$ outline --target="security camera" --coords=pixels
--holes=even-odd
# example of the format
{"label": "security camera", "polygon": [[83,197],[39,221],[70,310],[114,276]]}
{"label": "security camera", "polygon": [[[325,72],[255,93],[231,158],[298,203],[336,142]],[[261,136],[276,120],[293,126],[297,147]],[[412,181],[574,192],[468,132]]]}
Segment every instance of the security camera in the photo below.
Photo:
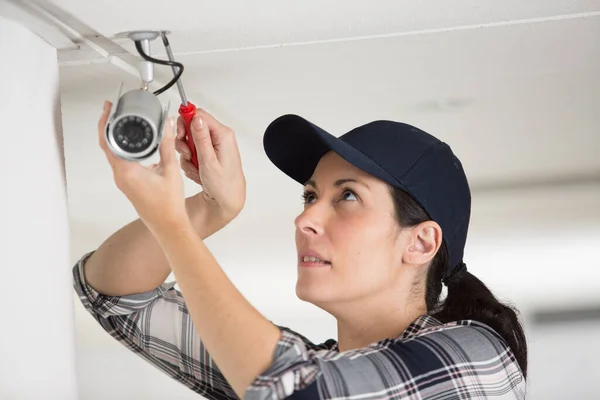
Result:
{"label": "security camera", "polygon": [[[162,141],[164,125],[166,120],[170,102],[163,108],[157,96],[165,91],[176,83],[184,99],[183,89],[179,80],[183,72],[183,64],[174,61],[172,55],[166,35],[167,31],[135,31],[116,35],[122,37],[126,37],[134,41],[137,50],[142,58],[139,68],[142,82],[141,88],[128,91],[122,95],[123,83],[119,87],[115,99],[111,108],[105,130],[105,138],[109,148],[116,156],[129,161],[142,161],[152,156],[159,148]],[[175,76],[170,82],[155,92],[149,92],[148,87],[153,80],[154,64],[168,65],[172,67]],[[150,41],[155,39],[161,36],[169,57],[169,61],[156,59],[150,56]]]}
{"label": "security camera", "polygon": [[121,158],[131,161],[141,161],[150,157],[157,151],[162,140],[164,124],[167,116],[168,106],[163,109],[159,100],[154,94],[142,89],[131,90],[121,96],[122,84],[121,84],[109,115],[106,127],[106,139],[109,147],[114,154]]}

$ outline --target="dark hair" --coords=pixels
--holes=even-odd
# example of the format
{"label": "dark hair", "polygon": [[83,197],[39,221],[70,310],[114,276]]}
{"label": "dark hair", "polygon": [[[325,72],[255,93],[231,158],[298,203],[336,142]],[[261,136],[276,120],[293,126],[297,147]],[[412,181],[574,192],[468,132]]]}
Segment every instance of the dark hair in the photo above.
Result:
{"label": "dark hair", "polygon": [[[459,278],[448,281],[448,292],[444,301],[440,301],[440,296],[442,289],[442,281],[448,273],[449,256],[444,241],[438,252],[432,261],[427,273],[427,280],[425,290],[425,296],[427,311],[429,315],[444,323],[460,320],[473,320],[486,324],[499,334],[506,342],[514,354],[525,378],[527,377],[527,345],[524,331],[518,319],[518,312],[515,308],[500,302],[491,292],[486,285],[467,270]],[[400,189],[390,187],[395,207],[396,219],[401,227],[412,227],[431,219],[421,206],[406,192]]]}

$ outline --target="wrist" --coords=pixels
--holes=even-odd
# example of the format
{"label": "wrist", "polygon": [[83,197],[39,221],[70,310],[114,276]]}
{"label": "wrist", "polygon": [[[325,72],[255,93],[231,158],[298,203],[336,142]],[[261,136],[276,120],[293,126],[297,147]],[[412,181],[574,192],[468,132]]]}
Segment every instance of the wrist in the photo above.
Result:
{"label": "wrist", "polygon": [[199,240],[198,235],[191,223],[191,221],[187,218],[187,222],[181,221],[169,224],[168,226],[161,229],[153,230],[153,234],[161,247],[165,253],[168,254],[179,247],[182,243],[197,240]]}
{"label": "wrist", "polygon": [[197,235],[188,214],[183,212],[183,209],[182,212],[170,214],[163,214],[159,220],[149,221],[142,220],[153,235],[159,242],[161,242],[172,237],[191,233]]}
{"label": "wrist", "polygon": [[189,219],[197,234],[203,239],[205,239],[228,224],[235,216],[227,216],[219,206],[207,203],[199,194],[186,199],[186,208],[188,212]]}

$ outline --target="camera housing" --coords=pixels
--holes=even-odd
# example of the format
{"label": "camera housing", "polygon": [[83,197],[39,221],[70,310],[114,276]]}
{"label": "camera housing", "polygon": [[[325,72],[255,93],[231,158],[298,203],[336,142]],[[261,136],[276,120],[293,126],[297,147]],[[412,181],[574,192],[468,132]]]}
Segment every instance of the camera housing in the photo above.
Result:
{"label": "camera housing", "polygon": [[163,109],[161,104],[157,97],[152,93],[142,89],[131,90],[121,95],[123,83],[119,87],[108,118],[105,131],[105,138],[109,148],[116,156],[129,161],[142,161],[154,155],[162,142],[163,131],[168,111],[169,104]]}

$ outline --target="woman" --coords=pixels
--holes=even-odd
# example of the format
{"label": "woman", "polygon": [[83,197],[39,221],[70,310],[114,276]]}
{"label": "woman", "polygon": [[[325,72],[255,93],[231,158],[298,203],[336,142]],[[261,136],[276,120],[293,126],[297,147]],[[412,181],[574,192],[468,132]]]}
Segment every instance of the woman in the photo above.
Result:
{"label": "woman", "polygon": [[[107,147],[102,134],[110,106],[108,102],[98,124],[100,143],[113,170],[116,184],[132,203],[141,218],[117,232],[96,251],[83,257],[74,269],[74,285],[85,307],[108,333],[160,369],[209,399],[358,398],[375,399],[524,398],[528,354],[524,334],[513,309],[499,303],[481,281],[467,271],[462,259],[470,213],[470,192],[461,164],[446,144],[413,126],[389,121],[376,121],[357,128],[338,139],[298,116],[289,115],[278,118],[268,128],[263,139],[267,155],[280,170],[304,185],[304,211],[295,219],[298,254],[297,296],[332,314],[338,321],[338,339],[316,344],[287,328],[275,326],[256,311],[232,285],[202,240],[223,227],[239,213],[245,201],[245,181],[234,133],[201,109],[191,125],[201,169],[195,169],[189,159],[190,150],[185,144],[180,120],[176,137],[172,120],[160,149],[161,163],[150,168],[116,158]],[[175,151],[180,152],[181,167],[188,177],[203,185],[203,192],[186,200]],[[172,270],[182,292],[163,282]],[[449,287],[445,301],[439,300],[443,282]]]}

